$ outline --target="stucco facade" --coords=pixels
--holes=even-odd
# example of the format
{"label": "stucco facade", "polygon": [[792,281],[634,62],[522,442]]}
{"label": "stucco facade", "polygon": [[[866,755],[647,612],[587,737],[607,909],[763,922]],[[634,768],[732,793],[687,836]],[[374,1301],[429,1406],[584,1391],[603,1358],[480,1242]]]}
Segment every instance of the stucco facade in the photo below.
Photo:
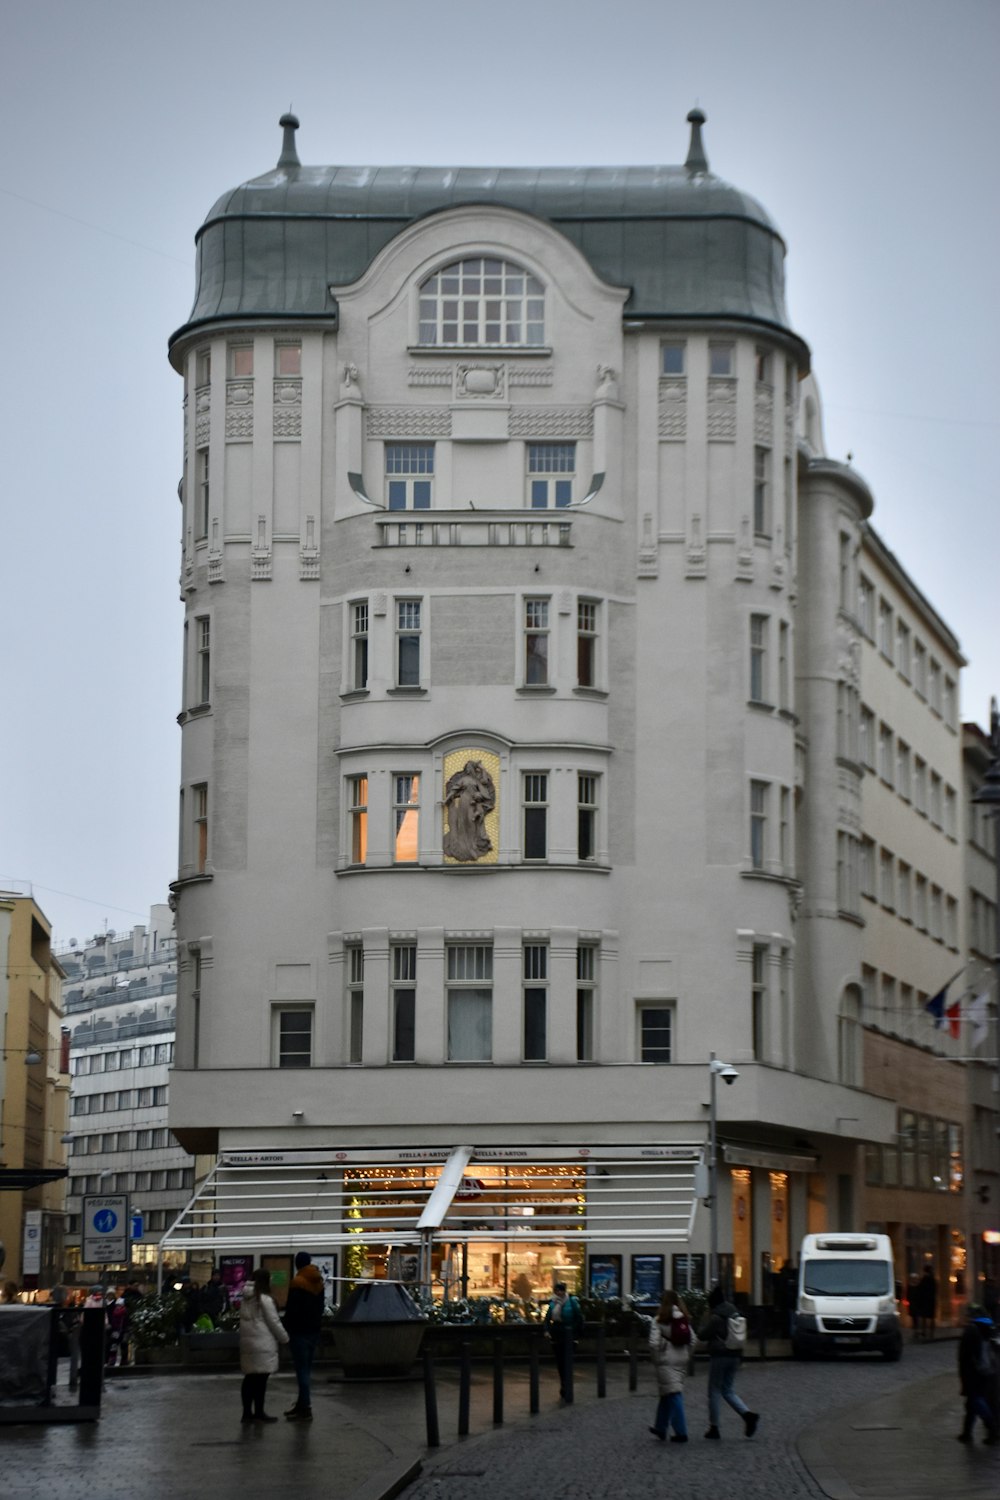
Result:
{"label": "stucco facade", "polygon": [[[502,1189],[482,1163],[531,1159],[542,1173],[574,1172],[573,1228],[555,1212],[531,1231],[585,1276],[584,1259],[634,1254],[705,1255],[709,1231],[692,1172],[707,1135],[710,1053],[726,1058],[741,1076],[720,1094],[720,1244],[739,1293],[757,1300],[807,1228],[858,1227],[864,1215],[855,1170],[862,1144],[892,1141],[896,1107],[864,1080],[859,1010],[867,936],[859,892],[864,768],[854,746],[863,683],[856,566],[873,500],[860,475],[825,454],[808,350],[784,314],[781,239],[761,208],[707,171],[697,114],[684,167],[529,173],[300,167],[289,120],[280,167],[220,200],[202,230],[195,311],[170,344],[186,397],[181,584],[186,613],[178,931],[178,1027],[169,1121],[185,1147],[293,1172],[322,1162],[324,1179],[426,1154],[429,1193],[457,1146],[472,1148],[439,1223],[442,1241],[491,1248],[487,1289],[506,1289],[524,1244],[494,1212],[454,1213],[461,1196],[525,1203],[526,1181]],[[671,1222],[639,1214],[644,1152],[674,1151],[686,1205]],[[339,1208],[313,1232],[299,1198],[288,1222],[246,1249],[350,1246],[346,1184]],[[354,1194],[370,1266],[416,1241],[415,1220],[390,1236]]]}

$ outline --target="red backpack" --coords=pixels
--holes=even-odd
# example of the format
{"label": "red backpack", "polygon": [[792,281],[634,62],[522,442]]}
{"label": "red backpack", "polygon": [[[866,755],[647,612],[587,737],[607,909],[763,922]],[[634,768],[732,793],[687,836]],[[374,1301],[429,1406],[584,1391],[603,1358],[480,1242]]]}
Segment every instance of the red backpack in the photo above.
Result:
{"label": "red backpack", "polygon": [[669,1340],[674,1346],[687,1346],[691,1341],[691,1331],[687,1319],[682,1316],[672,1318],[670,1327]]}

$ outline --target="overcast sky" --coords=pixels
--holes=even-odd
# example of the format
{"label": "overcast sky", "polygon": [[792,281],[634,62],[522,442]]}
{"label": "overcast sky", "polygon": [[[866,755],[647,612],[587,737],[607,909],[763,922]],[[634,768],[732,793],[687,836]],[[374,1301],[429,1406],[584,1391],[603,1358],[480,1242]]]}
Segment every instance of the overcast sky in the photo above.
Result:
{"label": "overcast sky", "polygon": [[1000,689],[997,470],[1000,22],[999,0],[728,0],[508,1],[304,0],[286,7],[256,0],[6,0],[0,21],[2,280],[6,355],[0,364],[4,481],[0,576],[4,678],[0,692],[0,884],[27,879],[61,942],[140,921],[175,876],[181,629],[177,484],[181,463],[181,382],[166,363],[166,339],[191,310],[195,230],[222,191],[274,167],[281,145],[277,119],[291,104],[300,118],[299,153],[305,163],[592,164],[684,161],[691,105],[704,108],[710,169],[760,199],[786,239],[790,320],[812,348],[831,455],[852,458],[876,495],[875,526],[958,637],[971,664],[964,675],[962,715],[986,723],[990,695]]}

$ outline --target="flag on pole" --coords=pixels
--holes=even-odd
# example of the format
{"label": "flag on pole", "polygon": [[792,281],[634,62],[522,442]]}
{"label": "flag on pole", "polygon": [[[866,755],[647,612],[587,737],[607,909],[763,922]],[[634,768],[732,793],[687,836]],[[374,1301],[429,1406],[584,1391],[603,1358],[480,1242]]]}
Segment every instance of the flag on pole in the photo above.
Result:
{"label": "flag on pole", "polygon": [[972,1028],[970,1043],[971,1049],[975,1050],[988,1036],[988,1014],[989,992],[984,990],[972,1000],[967,1009],[966,1016]]}
{"label": "flag on pole", "polygon": [[944,987],[927,1002],[925,1009],[932,1018],[936,1029],[940,1029],[944,1023],[946,997],[951,980]]}
{"label": "flag on pole", "polygon": [[960,1036],[961,1020],[961,1001],[957,1000],[945,1010],[945,1016],[948,1022],[949,1032],[953,1040],[958,1040]]}

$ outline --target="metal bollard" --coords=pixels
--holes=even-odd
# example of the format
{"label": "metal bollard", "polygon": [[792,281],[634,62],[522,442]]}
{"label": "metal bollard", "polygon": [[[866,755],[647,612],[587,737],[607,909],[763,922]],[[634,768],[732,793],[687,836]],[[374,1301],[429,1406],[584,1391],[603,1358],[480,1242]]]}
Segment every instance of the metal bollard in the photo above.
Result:
{"label": "metal bollard", "polygon": [[597,1398],[606,1398],[606,1324],[600,1323],[597,1330],[597,1349],[596,1353],[597,1371]]}
{"label": "metal bollard", "polygon": [[531,1415],[537,1415],[540,1409],[539,1396],[539,1358],[540,1334],[536,1331],[531,1334],[529,1342],[529,1411]]}
{"label": "metal bollard", "polygon": [[433,1361],[429,1352],[425,1351],[422,1356],[423,1366],[427,1446],[434,1449],[440,1445],[437,1402]]}
{"label": "metal bollard", "polygon": [[502,1345],[501,1339],[495,1338],[493,1342],[493,1419],[494,1425],[502,1425],[504,1420],[504,1392],[503,1385],[504,1379]]}
{"label": "metal bollard", "polygon": [[467,1436],[470,1429],[471,1362],[470,1346],[469,1342],[460,1343],[459,1380],[458,1436]]}

